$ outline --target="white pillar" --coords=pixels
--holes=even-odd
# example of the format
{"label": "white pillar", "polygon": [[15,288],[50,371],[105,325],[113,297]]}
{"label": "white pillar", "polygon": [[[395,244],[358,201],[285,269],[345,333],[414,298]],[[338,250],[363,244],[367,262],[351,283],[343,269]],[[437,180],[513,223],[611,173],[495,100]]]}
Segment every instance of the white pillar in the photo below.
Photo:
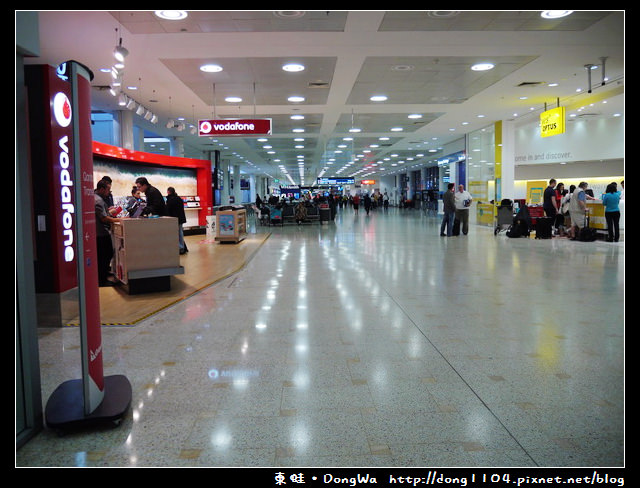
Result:
{"label": "white pillar", "polygon": [[170,146],[170,156],[184,157],[184,141],[182,137],[175,137],[171,139]]}
{"label": "white pillar", "polygon": [[234,201],[236,205],[241,205],[242,201],[241,183],[240,182],[241,178],[240,173],[240,166],[236,164],[233,167],[233,179],[234,185],[233,189]]}
{"label": "white pillar", "polygon": [[220,160],[220,168],[222,175],[222,189],[220,193],[220,205],[229,205],[230,188],[230,184],[231,178],[229,170],[229,162],[226,160]]}
{"label": "white pillar", "polygon": [[249,178],[250,192],[250,203],[252,203],[256,201],[257,188],[256,189],[257,179],[252,173]]}
{"label": "white pillar", "polygon": [[122,148],[133,150],[135,149],[134,145],[133,128],[133,112],[129,110],[118,110],[119,117],[120,139],[120,144]]}
{"label": "white pillar", "polygon": [[501,188],[501,198],[513,199],[515,194],[515,126],[513,121],[508,121],[502,120],[502,165]]}

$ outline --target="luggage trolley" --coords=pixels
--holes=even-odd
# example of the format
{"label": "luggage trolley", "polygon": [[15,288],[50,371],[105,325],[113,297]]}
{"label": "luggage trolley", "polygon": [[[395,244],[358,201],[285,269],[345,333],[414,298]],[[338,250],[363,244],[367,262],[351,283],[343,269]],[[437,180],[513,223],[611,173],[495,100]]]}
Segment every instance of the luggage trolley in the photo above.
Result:
{"label": "luggage trolley", "polygon": [[503,200],[497,208],[496,221],[496,226],[494,231],[494,235],[498,235],[498,233],[509,228],[513,223],[514,218],[513,209],[513,203],[509,200]]}

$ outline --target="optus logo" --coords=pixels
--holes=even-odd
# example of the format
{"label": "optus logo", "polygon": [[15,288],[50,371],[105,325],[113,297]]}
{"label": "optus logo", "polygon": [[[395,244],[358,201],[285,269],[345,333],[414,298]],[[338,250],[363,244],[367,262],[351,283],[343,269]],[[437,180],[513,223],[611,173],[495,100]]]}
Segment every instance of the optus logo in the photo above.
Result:
{"label": "optus logo", "polygon": [[65,93],[59,92],[54,96],[53,103],[53,109],[54,117],[57,123],[62,127],[68,127],[71,122],[72,115],[71,104]]}

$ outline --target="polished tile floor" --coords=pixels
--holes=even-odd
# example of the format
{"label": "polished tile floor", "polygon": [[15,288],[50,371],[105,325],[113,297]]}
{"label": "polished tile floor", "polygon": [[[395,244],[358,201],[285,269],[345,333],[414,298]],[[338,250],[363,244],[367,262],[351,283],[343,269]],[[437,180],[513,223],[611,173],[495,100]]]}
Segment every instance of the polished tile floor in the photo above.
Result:
{"label": "polished tile floor", "polygon": [[[332,224],[271,228],[272,235],[245,268],[231,277],[131,327],[103,327],[105,375],[126,374],[133,387],[132,409],[119,426],[61,435],[46,429],[16,453],[16,466],[587,466],[622,466],[624,462],[624,243],[583,243],[566,240],[511,239],[475,225],[467,237],[439,237],[439,219],[413,211],[392,210],[364,215],[344,210]],[[76,328],[42,330],[40,341],[44,402],[57,385],[79,375],[79,337]]]}

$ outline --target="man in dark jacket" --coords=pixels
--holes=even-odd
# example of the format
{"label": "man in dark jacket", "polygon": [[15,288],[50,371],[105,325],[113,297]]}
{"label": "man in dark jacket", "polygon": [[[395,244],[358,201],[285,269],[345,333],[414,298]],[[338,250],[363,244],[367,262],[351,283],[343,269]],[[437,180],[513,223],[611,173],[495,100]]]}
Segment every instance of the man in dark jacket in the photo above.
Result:
{"label": "man in dark jacket", "polygon": [[136,179],[136,185],[139,190],[145,194],[146,202],[146,213],[150,213],[154,215],[165,216],[167,215],[166,206],[164,199],[160,191],[156,188],[150,185],[146,177],[140,177]]}
{"label": "man in dark jacket", "polygon": [[[452,237],[452,233],[455,216],[455,185],[452,183],[448,183],[447,191],[443,193],[443,208],[444,214],[440,231],[440,236]],[[445,232],[445,227],[446,229],[446,235]]]}
{"label": "man in dark jacket", "polygon": [[167,215],[178,219],[179,241],[180,255],[189,252],[184,241],[184,237],[182,225],[187,222],[184,210],[184,203],[181,197],[179,197],[173,187],[169,187],[167,190],[167,200],[166,198]]}

